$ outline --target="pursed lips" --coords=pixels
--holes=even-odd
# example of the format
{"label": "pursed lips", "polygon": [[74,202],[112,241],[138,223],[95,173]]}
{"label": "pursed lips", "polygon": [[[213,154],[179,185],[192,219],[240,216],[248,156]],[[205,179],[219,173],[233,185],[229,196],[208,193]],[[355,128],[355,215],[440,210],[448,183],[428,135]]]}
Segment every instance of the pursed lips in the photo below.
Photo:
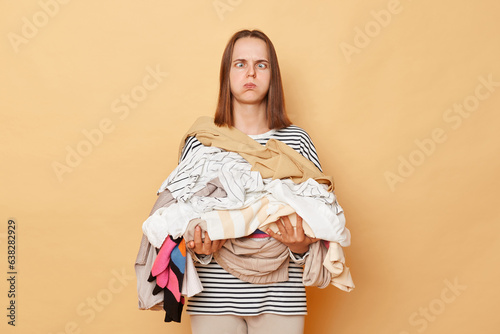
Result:
{"label": "pursed lips", "polygon": [[251,89],[256,87],[256,85],[252,83],[247,83],[243,86],[246,88]]}

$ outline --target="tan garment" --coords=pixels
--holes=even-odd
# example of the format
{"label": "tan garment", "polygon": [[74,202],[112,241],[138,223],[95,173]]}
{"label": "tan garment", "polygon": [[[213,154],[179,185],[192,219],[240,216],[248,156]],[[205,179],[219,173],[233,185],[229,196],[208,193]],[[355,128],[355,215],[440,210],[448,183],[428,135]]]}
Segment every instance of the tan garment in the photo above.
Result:
{"label": "tan garment", "polygon": [[[278,282],[283,282],[288,280],[288,272],[289,254],[288,247],[275,239],[265,240],[258,240],[251,238],[239,238],[235,239],[228,239],[219,251],[214,253],[213,257],[222,268],[236,277],[244,281],[257,284],[268,284]],[[204,220],[198,219],[193,219],[189,223],[183,236],[185,240],[193,240],[195,227],[200,226],[203,236],[207,229],[207,224]]]}
{"label": "tan garment", "polygon": [[306,258],[304,266],[303,278],[303,282],[305,286],[315,286],[319,288],[324,288],[328,286],[332,281],[332,274],[323,264],[326,257],[328,251],[324,245],[322,240],[314,243],[309,246],[309,254]]}
{"label": "tan garment", "polygon": [[265,146],[260,144],[236,128],[224,126],[219,127],[214,124],[213,118],[204,116],[198,118],[182,139],[179,148],[179,156],[180,158],[186,139],[190,136],[195,136],[204,146],[214,146],[229,151],[238,153],[252,165],[252,170],[257,171],[265,178],[279,179],[290,178],[296,183],[300,183],[305,181],[310,178],[314,179],[319,183],[328,184],[328,191],[334,191],[333,177],[325,175],[309,160],[281,141],[274,139],[269,139]]}
{"label": "tan garment", "polygon": [[260,284],[265,284],[288,281],[288,268],[290,256],[287,246],[274,239],[265,240],[252,238],[229,239],[220,250],[213,255],[215,259],[224,269],[240,279],[251,283]]}

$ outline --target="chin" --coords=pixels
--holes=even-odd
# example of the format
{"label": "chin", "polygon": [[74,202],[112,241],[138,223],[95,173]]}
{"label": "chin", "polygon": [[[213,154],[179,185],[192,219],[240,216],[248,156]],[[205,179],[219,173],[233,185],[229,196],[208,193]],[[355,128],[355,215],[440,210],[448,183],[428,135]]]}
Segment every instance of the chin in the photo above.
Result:
{"label": "chin", "polygon": [[262,103],[263,101],[263,99],[258,100],[256,99],[242,99],[238,101],[242,104],[253,105],[257,105]]}
{"label": "chin", "polygon": [[265,100],[265,97],[250,96],[246,95],[248,96],[241,96],[238,98],[237,99],[240,103],[247,104],[258,104],[263,103],[261,102]]}

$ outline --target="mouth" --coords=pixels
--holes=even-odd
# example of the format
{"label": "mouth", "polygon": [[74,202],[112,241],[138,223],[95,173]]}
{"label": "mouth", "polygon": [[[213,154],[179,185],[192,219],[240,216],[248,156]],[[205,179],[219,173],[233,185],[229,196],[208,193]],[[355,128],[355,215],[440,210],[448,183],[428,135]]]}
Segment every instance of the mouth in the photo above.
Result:
{"label": "mouth", "polygon": [[252,83],[248,83],[243,86],[248,89],[252,89],[256,87],[256,85]]}

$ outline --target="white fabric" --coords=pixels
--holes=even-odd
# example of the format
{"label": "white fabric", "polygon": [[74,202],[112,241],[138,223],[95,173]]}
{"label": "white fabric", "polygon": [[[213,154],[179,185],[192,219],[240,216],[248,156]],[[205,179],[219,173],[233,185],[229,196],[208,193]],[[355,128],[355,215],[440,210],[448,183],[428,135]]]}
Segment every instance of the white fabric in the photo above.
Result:
{"label": "white fabric", "polygon": [[185,273],[183,279],[182,289],[181,294],[190,297],[197,294],[203,290],[203,287],[200,280],[193,262],[190,252],[186,252],[186,264]]}
{"label": "white fabric", "polygon": [[183,235],[190,220],[199,217],[193,210],[191,205],[181,202],[176,202],[167,207],[162,207],[155,211],[152,215],[147,218],[142,227],[143,232],[147,237],[149,242],[156,248],[160,248],[167,236],[171,235],[175,240]]}
{"label": "white fabric", "polygon": [[[228,152],[216,147],[210,147],[202,146],[190,153],[176,168],[163,183],[158,191],[159,192],[169,189],[175,199],[179,202],[190,202],[196,212],[200,212],[209,211],[215,209],[234,209],[247,206],[260,197],[261,197],[264,190],[264,184],[259,172],[255,171],[251,171],[251,165],[237,153],[233,152]],[[221,198],[194,196],[195,193],[205,187],[208,181],[218,177],[224,189],[227,193],[227,197]]]}
{"label": "white fabric", "polygon": [[[350,245],[350,232],[345,226],[345,218],[342,209],[336,200],[333,193],[328,193],[332,196],[326,196],[321,192],[327,192],[324,186],[319,184],[314,179],[308,179],[307,186],[303,186],[296,187],[291,180],[273,180],[265,189],[272,194],[274,198],[280,202],[288,204],[298,213],[314,232],[314,237],[329,241],[338,242],[341,246],[346,247]],[[321,195],[312,197],[316,193]],[[335,199],[334,203],[330,204],[333,199]]]}

